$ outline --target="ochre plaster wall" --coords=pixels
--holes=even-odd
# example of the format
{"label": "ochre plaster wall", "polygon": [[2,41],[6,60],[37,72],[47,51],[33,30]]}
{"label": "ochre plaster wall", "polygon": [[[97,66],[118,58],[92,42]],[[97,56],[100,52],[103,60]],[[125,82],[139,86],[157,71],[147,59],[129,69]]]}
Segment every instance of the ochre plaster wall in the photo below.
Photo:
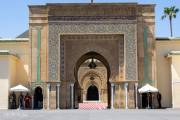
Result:
{"label": "ochre plaster wall", "polygon": [[158,88],[162,95],[162,106],[165,107],[172,107],[172,89],[171,72],[171,58],[167,58],[166,56],[172,51],[180,51],[180,41],[178,40],[162,40],[160,41],[156,41],[156,54],[157,60],[156,58],[157,74],[157,88]]}
{"label": "ochre plaster wall", "polygon": [[0,56],[0,69],[1,67],[0,72],[0,109],[7,109],[8,107],[8,96],[9,80],[9,66],[8,57],[4,56]]}
{"label": "ochre plaster wall", "polygon": [[171,107],[176,108],[180,108],[180,55],[176,55],[172,56],[171,70],[172,86],[172,104],[173,106]]}

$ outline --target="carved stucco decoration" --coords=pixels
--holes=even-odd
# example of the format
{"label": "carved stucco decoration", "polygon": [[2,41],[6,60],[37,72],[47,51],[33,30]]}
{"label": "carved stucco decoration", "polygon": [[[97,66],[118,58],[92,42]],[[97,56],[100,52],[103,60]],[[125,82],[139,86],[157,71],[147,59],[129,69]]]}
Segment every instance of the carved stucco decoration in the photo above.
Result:
{"label": "carved stucco decoration", "polygon": [[[49,76],[49,80],[56,80],[60,79],[59,75],[60,75],[59,71],[63,72],[62,71],[64,70],[59,70],[60,62],[60,54],[61,52],[62,55],[63,51],[60,52],[60,45],[61,40],[60,39],[60,35],[65,34],[124,34],[125,50],[125,56],[124,54],[125,60],[125,80],[136,80],[137,78],[137,38],[136,33],[137,35],[136,26],[137,28],[136,24],[130,24],[110,23],[67,23],[59,22],[61,23],[52,22],[50,23],[49,24],[49,38],[48,45],[49,49],[48,58]],[[61,46],[61,51],[63,47],[64,46]]]}

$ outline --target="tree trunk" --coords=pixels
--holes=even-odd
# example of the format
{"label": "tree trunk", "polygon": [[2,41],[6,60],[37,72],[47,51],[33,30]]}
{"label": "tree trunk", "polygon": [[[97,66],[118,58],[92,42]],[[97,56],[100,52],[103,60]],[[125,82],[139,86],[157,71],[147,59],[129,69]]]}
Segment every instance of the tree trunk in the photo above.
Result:
{"label": "tree trunk", "polygon": [[172,26],[172,17],[170,15],[169,19],[170,23],[170,27],[171,37],[173,37]]}

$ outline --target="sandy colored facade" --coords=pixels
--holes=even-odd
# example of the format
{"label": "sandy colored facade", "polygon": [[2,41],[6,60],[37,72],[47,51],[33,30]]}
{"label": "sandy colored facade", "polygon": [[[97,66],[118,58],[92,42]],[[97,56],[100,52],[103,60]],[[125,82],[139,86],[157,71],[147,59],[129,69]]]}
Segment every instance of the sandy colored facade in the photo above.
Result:
{"label": "sandy colored facade", "polygon": [[[178,95],[179,84],[180,66],[179,58],[180,44],[179,39],[155,38],[154,33],[155,19],[154,9],[155,5],[150,4],[146,5],[134,3],[104,3],[84,4],[57,4],[35,5],[29,6],[29,30],[28,35],[12,40],[0,39],[0,66],[7,69],[0,69],[0,80],[2,87],[0,87],[1,94],[0,99],[0,108],[8,109],[8,104],[9,88],[18,84],[22,84],[30,89],[33,99],[33,108],[37,109],[41,108],[50,109],[61,109],[78,108],[80,103],[89,103],[93,101],[106,104],[108,108],[124,109],[141,107],[142,100],[137,90],[142,86],[148,83],[158,88],[162,95],[162,107],[180,107]],[[36,96],[42,96],[40,99]]]}
{"label": "sandy colored facade", "polygon": [[179,83],[180,70],[179,67],[180,63],[179,59],[180,43],[180,39],[178,38],[171,39],[167,38],[157,38],[156,42],[156,46],[157,66],[157,86],[160,91],[162,94],[162,105],[165,107],[169,107],[178,108],[180,104],[179,103],[180,98],[179,97],[179,91],[178,89],[180,88]]}
{"label": "sandy colored facade", "polygon": [[28,64],[28,55],[29,57],[28,50],[29,40],[28,38],[24,38],[22,39],[0,39],[0,67],[1,65],[0,74],[0,85],[1,90],[0,97],[0,108],[3,109],[7,109],[9,106],[9,89],[14,86],[20,84],[22,84],[28,87],[30,87],[30,85],[28,81],[29,80],[28,75],[29,71]]}
{"label": "sandy colored facade", "polygon": [[[54,109],[59,106],[61,109],[70,108],[76,108],[81,101],[83,91],[80,84],[81,83],[77,76],[81,65],[86,60],[93,58],[102,62],[107,70],[107,78],[101,81],[106,81],[106,87],[104,92],[108,107],[123,108],[134,108],[138,105],[135,101],[137,98],[136,90],[138,81],[142,86],[146,82],[153,82],[156,80],[155,69],[155,49],[154,42],[155,44],[154,33],[154,5],[143,5],[135,3],[119,3],[115,4],[113,3],[81,4],[52,4],[29,6],[30,15],[29,16],[29,29],[30,33],[31,65],[30,77],[35,87],[40,86],[44,91],[45,98],[44,99],[45,102],[44,107]],[[146,69],[146,73],[144,73],[144,51],[147,59],[146,65],[149,67]],[[149,46],[146,49],[142,46],[144,39],[144,37]],[[89,85],[99,86],[97,82],[89,82]],[[148,78],[144,81],[144,76]],[[59,94],[57,89],[60,89]]]}

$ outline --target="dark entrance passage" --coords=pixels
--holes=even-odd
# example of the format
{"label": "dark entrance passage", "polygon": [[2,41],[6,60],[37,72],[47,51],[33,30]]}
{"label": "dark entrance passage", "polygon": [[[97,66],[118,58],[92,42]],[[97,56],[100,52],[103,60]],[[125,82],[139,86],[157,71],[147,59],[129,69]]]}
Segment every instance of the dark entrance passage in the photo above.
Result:
{"label": "dark entrance passage", "polygon": [[143,93],[142,96],[142,108],[147,108],[148,104],[148,98],[147,93]]}
{"label": "dark entrance passage", "polygon": [[35,88],[34,97],[34,109],[42,109],[43,107],[43,99],[42,88],[41,87],[37,87]]}
{"label": "dark entrance passage", "polygon": [[87,100],[98,101],[99,100],[99,96],[98,89],[95,85],[91,85],[91,87],[90,85],[87,91]]}

